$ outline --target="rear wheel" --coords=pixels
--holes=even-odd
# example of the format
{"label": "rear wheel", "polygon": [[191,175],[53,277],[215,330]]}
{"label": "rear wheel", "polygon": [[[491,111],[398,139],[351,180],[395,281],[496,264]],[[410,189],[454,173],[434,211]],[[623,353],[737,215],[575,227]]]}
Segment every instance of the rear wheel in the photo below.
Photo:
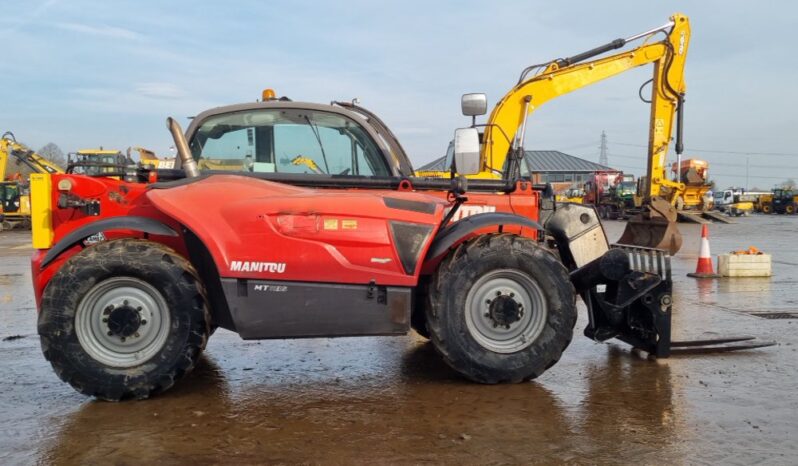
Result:
{"label": "rear wheel", "polygon": [[172,250],[156,243],[134,239],[123,239],[95,245],[70,258],[48,284],[44,292],[38,326],[43,352],[60,378],[84,394],[107,400],[141,399],[170,388],[176,381],[192,369],[207,341],[210,320],[204,290],[191,264]]}
{"label": "rear wheel", "polygon": [[795,205],[787,205],[785,208],[785,213],[790,215],[795,213],[796,211]]}
{"label": "rear wheel", "polygon": [[771,214],[772,212],[772,206],[769,204],[763,204],[762,207],[762,212],[766,214]]}
{"label": "rear wheel", "polygon": [[500,235],[484,235],[461,245],[441,263],[430,288],[430,305],[427,315],[427,326],[433,343],[448,364],[469,379],[482,383],[518,382],[535,378],[557,362],[572,338],[576,317],[575,294],[566,270],[556,257],[529,239],[504,234]]}

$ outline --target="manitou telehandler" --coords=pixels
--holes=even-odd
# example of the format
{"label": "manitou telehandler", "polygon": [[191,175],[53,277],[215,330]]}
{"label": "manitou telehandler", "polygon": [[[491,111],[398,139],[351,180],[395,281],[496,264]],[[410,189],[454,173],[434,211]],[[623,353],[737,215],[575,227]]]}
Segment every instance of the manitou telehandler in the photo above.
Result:
{"label": "manitou telehandler", "polygon": [[[594,208],[575,204],[558,207],[539,222],[541,198],[552,199],[551,191],[521,179],[467,180],[417,177],[399,141],[376,115],[352,103],[313,104],[277,99],[268,91],[263,101],[216,108],[197,115],[184,134],[175,120],[167,120],[178,154],[174,169],[154,169],[151,165],[128,168],[118,173],[33,175],[33,277],[42,350],[59,377],[84,394],[110,400],[147,397],[167,389],[193,368],[214,327],[235,331],[244,339],[294,338],[407,334],[411,328],[429,339],[448,364],[466,378],[481,383],[518,382],[535,378],[555,364],[572,339],[578,295],[586,303],[589,320],[584,334],[600,342],[614,337],[660,358],[683,350],[721,351],[762,346],[737,339],[680,343],[671,341],[671,292],[670,259],[667,251],[628,246],[610,247]],[[455,130],[453,156],[460,176],[480,170],[480,143],[475,127]]]}
{"label": "manitou telehandler", "polygon": [[[179,155],[176,169],[129,168],[125,173],[33,175],[33,277],[42,349],[58,375],[80,392],[104,399],[144,398],[167,389],[193,368],[214,327],[228,328],[246,339],[406,334],[411,327],[429,338],[449,365],[471,380],[484,383],[517,382],[537,377],[557,362],[572,338],[578,295],[587,303],[589,321],[584,334],[599,341],[616,338],[662,358],[683,347],[670,339],[671,301],[670,259],[666,251],[631,247],[610,247],[594,208],[576,205],[558,207],[543,225],[538,222],[542,188],[523,181],[416,178],[401,144],[374,114],[351,104],[320,105],[272,99],[214,109],[195,116],[185,135],[173,119],[168,121]],[[470,127],[455,132],[455,158],[461,174],[472,173],[479,164],[479,143]],[[720,350],[757,346],[724,340]],[[231,171],[200,170],[197,165],[239,167]],[[313,160],[316,168],[294,163],[298,156]]]}

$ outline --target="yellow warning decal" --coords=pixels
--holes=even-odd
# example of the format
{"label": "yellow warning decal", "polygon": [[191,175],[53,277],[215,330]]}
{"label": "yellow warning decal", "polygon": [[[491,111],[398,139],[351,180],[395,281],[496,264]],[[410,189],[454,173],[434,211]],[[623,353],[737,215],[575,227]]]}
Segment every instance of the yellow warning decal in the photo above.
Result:
{"label": "yellow warning decal", "polygon": [[341,228],[345,230],[353,230],[358,228],[358,225],[357,220],[348,219],[346,220],[341,220]]}
{"label": "yellow warning decal", "polygon": [[323,226],[324,230],[338,230],[338,219],[324,219]]}

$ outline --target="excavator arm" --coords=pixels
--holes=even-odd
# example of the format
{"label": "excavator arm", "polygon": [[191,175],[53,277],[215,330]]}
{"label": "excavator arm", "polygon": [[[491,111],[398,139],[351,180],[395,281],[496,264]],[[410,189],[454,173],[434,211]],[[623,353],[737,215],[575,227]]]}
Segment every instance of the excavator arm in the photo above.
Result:
{"label": "excavator arm", "polygon": [[[647,189],[655,195],[659,192],[659,182],[667,181],[665,161],[668,146],[674,126],[674,119],[680,98],[685,92],[683,73],[690,33],[689,22],[686,16],[677,14],[671,17],[669,22],[663,26],[625,39],[618,39],[605,45],[576,56],[552,61],[546,65],[536,65],[544,68],[542,72],[527,80],[524,74],[519,83],[500,100],[493,110],[486,125],[483,150],[483,172],[504,173],[508,167],[507,160],[513,156],[513,150],[522,147],[525,119],[542,105],[555,98],[643,65],[654,64],[649,142],[649,165],[650,183]],[[646,42],[636,48],[592,61],[584,61],[589,58],[621,47],[640,38],[646,38]],[[666,40],[651,43],[647,41],[660,31],[667,34]]]}
{"label": "excavator arm", "polygon": [[[520,165],[524,155],[524,143],[527,117],[549,100],[644,65],[653,64],[647,169],[646,181],[641,184],[644,209],[638,219],[632,219],[621,241],[627,244],[667,249],[673,254],[681,247],[681,237],[675,225],[676,213],[672,205],[673,193],[685,190],[681,182],[668,180],[666,167],[668,147],[675,127],[677,131],[676,154],[682,153],[681,121],[685,90],[684,67],[690,36],[689,19],[684,15],[674,14],[665,25],[624,39],[620,39],[571,57],[529,67],[522,74],[518,84],[501,99],[492,111],[485,128],[482,150],[482,175],[501,176],[505,179],[514,179],[520,176]],[[590,59],[642,39],[643,45],[602,58]],[[533,69],[543,69],[539,74],[526,78]],[[662,32],[666,38],[655,42],[651,40]]]}
{"label": "excavator arm", "polygon": [[8,166],[8,161],[13,157],[17,163],[21,163],[29,167],[32,172],[45,174],[64,173],[64,169],[36,153],[24,145],[17,142],[12,133],[6,132],[0,138],[0,180],[5,179],[7,175],[6,171]]}

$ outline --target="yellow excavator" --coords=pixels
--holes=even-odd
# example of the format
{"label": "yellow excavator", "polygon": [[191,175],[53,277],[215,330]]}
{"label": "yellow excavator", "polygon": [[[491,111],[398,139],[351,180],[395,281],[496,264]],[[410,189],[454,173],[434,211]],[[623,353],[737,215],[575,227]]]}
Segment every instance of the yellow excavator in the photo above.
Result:
{"label": "yellow excavator", "polygon": [[[474,118],[487,112],[487,100],[484,94],[467,94],[463,96],[462,107],[464,115],[473,117],[472,127],[484,127],[481,149],[481,171],[469,178],[494,178],[514,179],[520,176],[520,168],[523,159],[527,117],[547,101],[643,65],[653,64],[653,77],[640,88],[640,98],[651,105],[649,134],[647,177],[639,186],[643,204],[642,212],[630,219],[619,243],[670,250],[673,255],[681,248],[682,238],[676,226],[677,213],[672,202],[674,192],[684,189],[684,184],[667,177],[667,150],[676,126],[676,140],[677,166],[681,164],[682,142],[682,112],[685,91],[684,68],[690,37],[689,19],[684,15],[675,13],[665,25],[625,38],[619,39],[571,57],[558,59],[525,68],[517,84],[498,102],[484,125],[477,125]],[[594,58],[625,46],[634,41],[642,41],[642,45],[608,56]],[[643,96],[643,88],[651,82],[651,98],[647,101]],[[421,176],[449,176],[451,172],[423,172]]]}
{"label": "yellow excavator", "polygon": [[11,175],[7,172],[10,160],[17,165],[23,165],[29,168],[31,172],[47,174],[64,173],[63,169],[17,141],[12,132],[5,132],[0,138],[0,230],[14,228],[18,226],[29,228],[31,219],[30,202],[30,196],[28,190],[28,183],[25,177],[17,173]]}
{"label": "yellow excavator", "polygon": [[151,150],[141,147],[128,147],[127,154],[128,158],[132,160],[131,152],[135,151],[139,153],[139,163],[144,166],[150,167],[154,169],[174,169],[175,159],[174,157],[168,158],[160,158]]}

